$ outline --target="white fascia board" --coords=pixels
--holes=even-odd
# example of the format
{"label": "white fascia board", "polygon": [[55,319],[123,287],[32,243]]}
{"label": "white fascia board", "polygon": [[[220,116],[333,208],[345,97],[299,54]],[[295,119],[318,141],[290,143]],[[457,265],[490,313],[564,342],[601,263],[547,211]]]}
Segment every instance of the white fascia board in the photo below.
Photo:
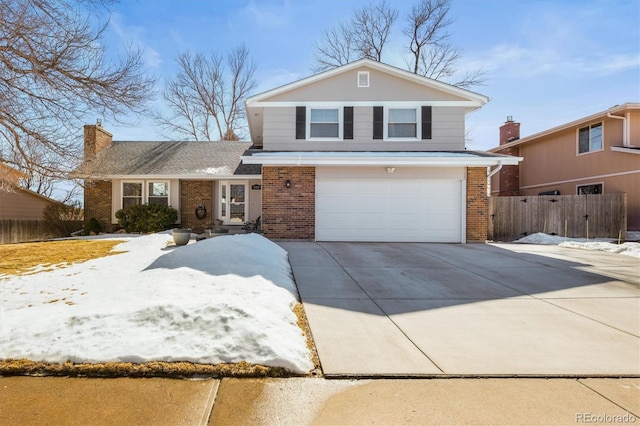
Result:
{"label": "white fascia board", "polygon": [[520,157],[506,157],[456,156],[378,156],[364,155],[360,156],[328,155],[324,156],[318,155],[309,156],[301,155],[257,155],[242,157],[244,164],[256,164],[276,166],[398,166],[439,166],[443,167],[460,166],[487,166],[508,165],[516,165],[524,159]]}
{"label": "white fascia board", "polygon": [[252,107],[293,107],[303,105],[310,107],[325,107],[330,106],[335,107],[344,106],[352,106],[356,107],[381,105],[399,108],[418,105],[445,107],[463,107],[475,109],[479,108],[485,104],[474,99],[469,101],[426,101],[422,102],[408,101],[381,101],[377,102],[373,101],[337,102],[324,101],[298,102],[291,101],[283,102],[276,101],[266,102],[255,102]]}
{"label": "white fascia board", "polygon": [[113,180],[129,180],[127,179],[136,180],[244,180],[261,179],[262,175],[206,175],[201,175],[121,175],[79,176],[78,179]]}
{"label": "white fascia board", "polygon": [[640,149],[629,148],[627,147],[621,147],[615,146],[610,148],[612,152],[613,151],[626,153],[633,154],[640,154]]}

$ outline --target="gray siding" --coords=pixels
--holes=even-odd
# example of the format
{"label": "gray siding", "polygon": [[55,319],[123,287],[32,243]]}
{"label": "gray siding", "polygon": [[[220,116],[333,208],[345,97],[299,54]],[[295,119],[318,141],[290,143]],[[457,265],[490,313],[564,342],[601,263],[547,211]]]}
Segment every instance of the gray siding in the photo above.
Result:
{"label": "gray siding", "polygon": [[264,108],[264,133],[263,146],[265,150],[284,151],[428,151],[451,150],[465,150],[465,107],[433,107],[432,120],[432,139],[417,141],[395,141],[373,140],[373,106],[354,107],[354,139],[338,141],[311,141],[295,139],[295,107],[270,107]]}
{"label": "gray siding", "polygon": [[[379,71],[364,66],[344,73],[336,75],[329,79],[325,79],[264,99],[264,102],[291,102],[319,102],[326,101],[331,102],[339,99],[346,102],[352,101],[376,101],[385,100],[422,101],[426,100],[437,101],[455,101],[466,100],[460,97]],[[370,71],[370,87],[357,87],[357,71]]]}

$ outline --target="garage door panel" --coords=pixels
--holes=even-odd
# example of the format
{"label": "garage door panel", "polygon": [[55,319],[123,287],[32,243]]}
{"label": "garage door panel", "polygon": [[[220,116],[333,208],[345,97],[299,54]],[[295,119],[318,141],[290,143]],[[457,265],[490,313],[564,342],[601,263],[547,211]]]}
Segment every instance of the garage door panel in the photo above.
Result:
{"label": "garage door panel", "polygon": [[434,242],[461,242],[461,218],[462,212],[461,181],[454,179],[359,179],[355,172],[352,179],[333,179],[328,177],[318,178],[316,185],[316,239],[322,241],[389,241]]}

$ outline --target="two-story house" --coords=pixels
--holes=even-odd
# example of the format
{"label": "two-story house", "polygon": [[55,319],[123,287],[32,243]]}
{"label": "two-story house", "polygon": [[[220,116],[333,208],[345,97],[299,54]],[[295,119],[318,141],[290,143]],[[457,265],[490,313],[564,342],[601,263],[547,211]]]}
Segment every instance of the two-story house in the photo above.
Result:
{"label": "two-story house", "polygon": [[519,165],[505,167],[491,179],[491,195],[534,195],[550,193],[564,195],[627,193],[627,230],[640,230],[640,103],[626,103],[520,139],[520,124],[509,118],[500,128],[500,145],[489,151],[518,156],[524,159]]}
{"label": "two-story house", "polygon": [[[327,241],[386,241],[451,242],[485,241],[487,233],[487,177],[489,169],[518,164],[519,157],[465,150],[465,115],[487,103],[488,97],[377,62],[364,59],[248,98],[245,105],[252,142],[114,142],[96,143],[94,133],[107,133],[98,126],[85,127],[85,164],[76,175],[88,179],[85,200],[86,216],[114,222],[115,211],[128,203],[165,202],[179,209],[181,226],[210,226],[213,218],[230,225],[260,216],[265,236],[275,239],[297,239]],[[210,212],[206,218],[194,217],[198,205]]]}

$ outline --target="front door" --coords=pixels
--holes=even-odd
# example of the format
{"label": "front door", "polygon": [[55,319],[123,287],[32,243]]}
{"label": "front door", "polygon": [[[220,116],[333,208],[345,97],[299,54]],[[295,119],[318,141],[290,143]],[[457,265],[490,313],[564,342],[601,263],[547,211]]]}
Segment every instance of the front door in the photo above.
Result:
{"label": "front door", "polygon": [[225,225],[243,225],[247,220],[247,209],[248,205],[246,197],[247,197],[247,182],[229,182],[225,181],[220,183],[220,218]]}

